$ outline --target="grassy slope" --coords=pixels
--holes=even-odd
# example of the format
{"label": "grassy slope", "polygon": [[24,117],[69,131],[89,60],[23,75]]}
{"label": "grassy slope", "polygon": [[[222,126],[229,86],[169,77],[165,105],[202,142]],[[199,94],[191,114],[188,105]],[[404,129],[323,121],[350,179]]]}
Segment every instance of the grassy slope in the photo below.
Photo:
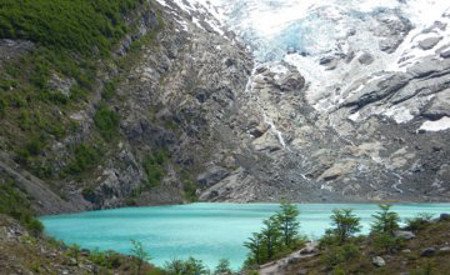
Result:
{"label": "grassy slope", "polygon": [[[57,167],[48,156],[42,156],[51,145],[78,131],[79,127],[77,122],[69,118],[70,114],[87,107],[99,88],[98,75],[108,70],[107,64],[113,62],[111,52],[124,35],[132,31],[125,21],[124,17],[145,2],[141,0],[98,0],[94,1],[76,0],[72,1],[58,0],[47,0],[27,1],[8,0],[0,2],[0,38],[21,39],[29,40],[35,43],[34,50],[0,67],[0,150],[9,152],[21,164],[37,176],[44,179],[52,179],[82,172],[97,164],[101,160],[93,158],[91,152],[97,152],[108,145],[117,130],[119,118],[105,106],[96,118],[97,132],[87,144],[76,144],[69,148],[71,155],[64,161],[67,167]],[[70,95],[65,95],[50,83],[56,78],[71,81]],[[105,93],[113,94],[113,85],[106,85]]]}
{"label": "grassy slope", "polygon": [[[19,1],[9,0],[0,2],[0,38],[29,40],[35,43],[34,50],[0,65],[0,151],[8,152],[13,159],[31,173],[50,184],[56,190],[64,189],[63,182],[72,181],[79,182],[84,189],[83,194],[89,194],[95,186],[85,185],[83,179],[96,177],[95,168],[102,164],[115,149],[120,137],[119,129],[120,117],[110,106],[115,99],[115,90],[122,77],[120,73],[129,71],[140,54],[142,45],[152,45],[157,33],[165,25],[152,2],[141,0],[77,0],[73,1],[59,0]],[[156,12],[158,22],[157,26],[144,36],[132,43],[127,55],[120,57],[112,54],[118,47],[125,35],[134,36],[139,30],[133,20],[139,19],[144,11],[150,9]],[[93,120],[93,127],[84,125],[69,116],[84,110]],[[63,93],[53,84],[56,78],[71,83],[69,95]],[[78,136],[82,129],[88,128],[89,133]],[[55,149],[55,144],[63,144],[64,148]],[[150,171],[149,178],[161,171]],[[94,114],[90,113],[93,105],[96,109]]]}
{"label": "grassy slope", "polygon": [[[358,255],[343,263],[334,268],[327,268],[322,257],[314,257],[290,267],[288,274],[298,274],[299,270],[307,270],[308,274],[385,274],[385,275],[406,273],[403,274],[450,274],[450,252],[439,252],[435,255],[431,257],[422,257],[421,254],[425,248],[432,247],[439,248],[450,245],[450,221],[443,221],[441,222],[433,223],[417,232],[417,237],[409,241],[405,241],[401,250],[394,253],[388,253],[380,251],[374,248],[370,239],[366,238],[359,243],[360,251]],[[378,268],[372,264],[372,257],[381,256],[386,262],[386,266]],[[412,252],[402,252],[409,249]]]}

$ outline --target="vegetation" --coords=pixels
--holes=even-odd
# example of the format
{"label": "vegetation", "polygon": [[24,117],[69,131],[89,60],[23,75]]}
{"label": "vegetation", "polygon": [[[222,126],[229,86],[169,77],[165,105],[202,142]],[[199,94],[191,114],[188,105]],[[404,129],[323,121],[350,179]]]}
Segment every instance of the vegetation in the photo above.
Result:
{"label": "vegetation", "polygon": [[[0,149],[14,154],[17,161],[35,175],[47,179],[60,175],[60,167],[55,166],[53,157],[49,152],[55,140],[62,140],[67,134],[76,132],[76,122],[69,115],[85,108],[98,88],[99,75],[108,75],[109,66],[115,67],[120,60],[111,58],[111,53],[125,34],[136,30],[136,26],[130,26],[125,17],[147,2],[140,0],[120,0],[76,1],[54,0],[24,1],[7,0],[0,3],[0,39],[8,38],[28,40],[34,43],[31,50],[11,59],[0,67],[0,130],[3,141],[0,145]],[[105,102],[113,99],[119,78],[113,76],[111,81],[105,81],[102,97],[104,102],[100,103],[94,118],[95,128],[91,136],[80,145],[97,148],[102,142],[102,138],[107,142],[114,140],[118,133],[119,116],[111,109],[106,106]],[[73,155],[64,161],[71,162],[63,172],[77,175],[93,166],[87,158],[80,159],[79,150],[68,149]],[[95,164],[100,164],[102,157],[96,157]],[[77,143],[69,146],[78,147]]]}
{"label": "vegetation", "polygon": [[95,125],[104,139],[107,141],[111,141],[118,133],[119,122],[119,118],[118,114],[111,110],[103,103],[97,110],[94,117],[94,121]]}
{"label": "vegetation", "polygon": [[338,244],[343,244],[347,241],[357,233],[361,231],[360,219],[354,214],[352,209],[334,209],[333,213],[330,217],[332,221],[333,228],[327,230],[326,235],[334,237]]}
{"label": "vegetation", "polygon": [[10,0],[3,0],[0,9],[0,38],[18,38],[32,41],[54,49],[65,49],[90,55],[95,50],[105,54],[117,39],[121,38],[125,33],[127,29],[123,19],[123,14],[136,6],[141,0],[104,0],[90,1],[76,0],[72,1],[56,0],[22,1]]}
{"label": "vegetation", "polygon": [[373,217],[375,220],[372,226],[371,233],[373,237],[373,242],[374,248],[388,252],[392,252],[401,246],[401,239],[395,237],[395,233],[399,228],[400,217],[397,213],[390,210],[391,205],[384,205],[379,205],[380,211],[376,213]]}
{"label": "vegetation", "polygon": [[376,213],[376,214],[372,216],[375,220],[375,221],[372,225],[372,232],[375,233],[388,234],[392,236],[394,236],[394,232],[399,229],[399,225],[400,219],[399,215],[395,212],[391,211],[390,210],[392,206],[390,205],[385,205],[381,204],[380,206],[379,204],[380,211]]}
{"label": "vegetation", "polygon": [[406,221],[407,226],[405,227],[409,230],[416,232],[428,226],[432,221],[432,215],[426,213],[422,213],[417,216],[413,218],[407,218]]}
{"label": "vegetation", "polygon": [[214,274],[215,275],[230,275],[234,274],[234,273],[230,267],[230,263],[228,259],[221,259],[215,269]]}
{"label": "vegetation", "polygon": [[134,257],[134,259],[136,263],[136,274],[141,274],[142,267],[144,263],[150,260],[151,258],[149,254],[144,248],[141,242],[135,241],[137,240],[133,240],[131,241],[133,246],[131,250],[131,253]]}
{"label": "vegetation", "polygon": [[147,176],[147,187],[151,188],[159,185],[165,174],[165,166],[168,159],[168,153],[164,150],[160,150],[148,156],[144,160],[143,166]]}
{"label": "vegetation", "polygon": [[6,181],[2,183],[2,179],[0,177],[0,213],[8,215],[18,220],[24,227],[28,229],[30,233],[34,236],[39,236],[42,232],[44,227],[40,221],[35,218],[35,213],[31,210],[31,206],[29,201],[27,197],[21,192],[18,189],[15,185],[14,180],[10,179],[3,179]]}
{"label": "vegetation", "polygon": [[166,262],[164,269],[165,272],[170,275],[206,275],[210,274],[210,272],[206,267],[201,260],[198,260],[192,257],[191,257],[186,260],[181,260],[175,259],[169,262]]}
{"label": "vegetation", "polygon": [[283,202],[280,207],[280,211],[274,215],[263,221],[263,226],[260,232],[254,232],[247,242],[243,245],[248,248],[250,252],[245,264],[246,268],[250,268],[254,265],[260,265],[288,254],[298,248],[304,245],[304,238],[299,235],[298,230],[300,225],[297,219],[299,214],[297,207],[295,205]]}

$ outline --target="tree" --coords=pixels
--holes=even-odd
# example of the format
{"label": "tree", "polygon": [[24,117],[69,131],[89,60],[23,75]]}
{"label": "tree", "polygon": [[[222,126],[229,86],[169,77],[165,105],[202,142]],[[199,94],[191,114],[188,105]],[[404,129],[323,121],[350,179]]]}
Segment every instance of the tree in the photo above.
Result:
{"label": "tree", "polygon": [[375,214],[371,216],[376,219],[372,225],[372,232],[375,233],[384,233],[389,235],[394,236],[394,233],[399,227],[400,218],[397,212],[390,211],[391,205],[384,204],[380,204],[379,206],[380,210]]}
{"label": "tree", "polygon": [[133,246],[131,250],[131,254],[133,255],[136,262],[137,270],[136,274],[141,274],[141,268],[145,261],[149,261],[151,258],[149,254],[144,248],[141,242],[135,240],[131,240]]}
{"label": "tree", "polygon": [[300,225],[297,219],[299,212],[298,208],[294,205],[286,202],[282,202],[280,208],[281,206],[281,211],[277,213],[276,217],[278,221],[283,237],[283,241],[285,246],[290,247],[298,238],[298,232]]}
{"label": "tree", "polygon": [[250,251],[250,261],[254,261],[257,265],[263,263],[263,257],[264,259],[263,252],[263,237],[261,233],[254,232],[250,238],[249,237],[248,241],[244,242],[244,246],[248,248]]}
{"label": "tree", "polygon": [[352,209],[333,209],[333,213],[330,217],[335,228],[331,229],[331,231],[337,239],[340,244],[344,243],[351,237],[356,233],[361,231],[360,219],[354,214]]}
{"label": "tree", "polygon": [[204,266],[203,262],[192,257],[191,257],[184,261],[175,259],[170,262],[166,262],[165,267],[165,272],[170,275],[203,275],[210,274],[209,270]]}
{"label": "tree", "polygon": [[220,259],[218,264],[215,269],[214,274],[217,275],[229,275],[233,274],[233,272],[230,267],[230,263],[228,259]]}
{"label": "tree", "polygon": [[275,254],[276,250],[276,249],[280,244],[280,239],[282,236],[282,234],[280,230],[280,225],[278,220],[275,215],[270,217],[270,218],[263,221],[264,226],[261,232],[261,233],[265,247],[267,252],[267,260],[272,260]]}

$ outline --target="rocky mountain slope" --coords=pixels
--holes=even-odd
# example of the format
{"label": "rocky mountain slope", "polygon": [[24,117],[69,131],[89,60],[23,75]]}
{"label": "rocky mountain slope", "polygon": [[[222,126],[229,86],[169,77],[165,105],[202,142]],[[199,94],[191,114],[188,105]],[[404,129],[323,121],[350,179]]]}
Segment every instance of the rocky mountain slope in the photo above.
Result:
{"label": "rocky mountain slope", "polygon": [[[56,213],[122,206],[189,202],[194,200],[247,202],[252,201],[277,201],[283,197],[297,201],[447,201],[450,197],[449,135],[450,15],[444,3],[409,1],[388,1],[379,7],[367,1],[342,1],[303,3],[296,1],[145,1],[131,0],[97,7],[79,7],[80,11],[64,16],[74,8],[60,4],[61,13],[54,13],[51,5],[18,7],[14,0],[0,7],[3,20],[0,47],[1,92],[0,97],[0,182],[14,182],[16,187],[26,193],[37,213]],[[27,12],[49,17],[32,25],[25,20]],[[59,26],[66,23],[79,28],[62,31]],[[58,14],[74,21],[65,22],[54,14]],[[264,18],[284,18],[281,22]],[[425,7],[429,13],[420,12]]]}
{"label": "rocky mountain slope", "polygon": [[428,201],[449,199],[450,176],[448,163],[449,151],[449,88],[448,84],[450,59],[448,53],[450,48],[449,7],[447,3],[427,1],[391,1],[375,4],[370,1],[272,1],[264,2],[246,1],[242,4],[220,0],[211,2],[222,10],[218,16],[234,30],[251,48],[257,62],[245,92],[238,98],[239,108],[234,116],[234,134],[243,140],[236,154],[240,167],[229,176],[202,194],[201,198],[209,200],[249,201],[254,200],[276,200],[282,197],[303,201],[374,201],[385,200]]}

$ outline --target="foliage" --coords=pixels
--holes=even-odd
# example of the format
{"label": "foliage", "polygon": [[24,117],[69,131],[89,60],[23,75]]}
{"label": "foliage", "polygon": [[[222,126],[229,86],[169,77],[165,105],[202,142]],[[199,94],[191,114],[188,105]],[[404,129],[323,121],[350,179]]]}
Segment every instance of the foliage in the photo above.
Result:
{"label": "foliage", "polygon": [[372,225],[372,231],[373,233],[384,234],[388,234],[392,236],[394,236],[394,232],[399,229],[399,226],[400,218],[397,212],[390,211],[391,205],[385,205],[381,204],[379,205],[380,211],[373,215],[372,216],[375,220],[373,224]]}
{"label": "foliage", "polygon": [[327,267],[331,268],[335,266],[346,262],[360,254],[358,246],[352,243],[348,243],[340,246],[334,246],[328,247],[322,256],[322,260]]}
{"label": "foliage", "polygon": [[234,273],[230,267],[230,263],[228,259],[220,259],[218,264],[215,269],[214,274],[215,275],[230,275],[234,274]]}
{"label": "foliage", "polygon": [[388,253],[392,253],[399,249],[402,245],[403,244],[401,239],[396,237],[389,233],[383,232],[378,232],[373,235],[373,246],[375,250],[379,250],[379,251]]}
{"label": "foliage", "polygon": [[107,141],[111,141],[117,134],[120,120],[118,114],[108,108],[106,105],[102,104],[95,113],[94,120],[95,125],[104,139]]}
{"label": "foliage", "polygon": [[276,216],[282,232],[283,237],[284,245],[288,247],[295,243],[296,239],[298,236],[300,224],[297,219],[300,213],[296,205],[290,204],[286,202],[281,202],[281,210]]}
{"label": "foliage", "polygon": [[133,246],[131,250],[131,253],[134,257],[136,264],[136,274],[141,274],[141,269],[144,262],[149,261],[151,258],[149,254],[144,248],[141,242],[135,240],[131,240]]}
{"label": "foliage", "polygon": [[343,244],[351,237],[356,233],[361,231],[360,219],[354,214],[352,209],[333,209],[333,213],[330,217],[332,221],[332,225],[334,225],[334,228],[328,230],[327,233],[335,236],[339,244]]}
{"label": "foliage", "polygon": [[136,0],[101,0],[93,1],[75,0],[71,1],[55,0],[21,1],[13,0],[4,0],[0,6],[0,38],[24,39],[33,41],[51,48],[73,50],[77,51],[84,54],[92,54],[92,52],[98,51],[105,53],[118,38],[122,37],[126,30],[123,13],[132,8],[142,1]]}
{"label": "foliage", "polygon": [[289,253],[304,244],[304,239],[298,235],[299,223],[297,220],[299,212],[296,206],[285,202],[283,202],[280,207],[280,211],[263,221],[263,226],[260,232],[254,232],[250,238],[243,245],[248,248],[250,252],[245,264],[246,268],[250,268],[254,265],[260,265]]}
{"label": "foliage", "polygon": [[68,165],[67,170],[70,174],[78,174],[86,171],[91,168],[95,166],[99,158],[99,150],[89,145],[85,144],[80,144],[75,147],[74,152],[74,158],[70,164]]}
{"label": "foliage", "polygon": [[165,167],[164,167],[166,163],[168,158],[166,150],[160,150],[148,156],[144,159],[143,166],[147,176],[147,186],[151,188],[151,187],[155,187],[159,185],[165,174]]}
{"label": "foliage", "polygon": [[198,260],[192,257],[191,257],[186,260],[181,260],[175,259],[169,262],[166,262],[164,267],[164,271],[169,275],[206,275],[210,273],[208,269],[206,267],[201,260]]}
{"label": "foliage", "polygon": [[31,206],[29,201],[24,194],[23,194],[16,188],[13,180],[6,180],[6,182],[2,183],[0,178],[0,213],[8,215],[18,220],[32,235],[37,236],[41,234],[44,228],[43,224],[35,218],[34,214],[31,209]]}
{"label": "foliage", "polygon": [[408,218],[404,221],[406,221],[406,229],[416,232],[425,228],[432,222],[433,215],[432,214],[424,213],[421,213],[416,216],[417,217],[409,218]]}
{"label": "foliage", "polygon": [[117,253],[113,251],[110,250],[106,251],[99,251],[98,249],[94,249],[96,250],[91,251],[88,257],[90,261],[91,261],[95,264],[109,269],[114,268],[121,266],[121,256]]}

